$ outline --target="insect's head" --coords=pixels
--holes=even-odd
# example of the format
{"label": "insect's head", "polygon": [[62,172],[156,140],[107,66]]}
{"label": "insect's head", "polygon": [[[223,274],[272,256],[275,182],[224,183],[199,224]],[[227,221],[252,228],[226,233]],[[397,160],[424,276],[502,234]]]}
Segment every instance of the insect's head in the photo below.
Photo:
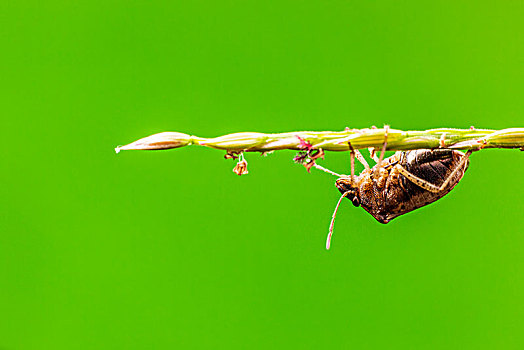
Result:
{"label": "insect's head", "polygon": [[341,193],[345,195],[353,204],[356,207],[360,206],[360,200],[359,191],[357,186],[352,183],[354,183],[351,179],[350,177],[342,177],[336,180],[336,186]]}

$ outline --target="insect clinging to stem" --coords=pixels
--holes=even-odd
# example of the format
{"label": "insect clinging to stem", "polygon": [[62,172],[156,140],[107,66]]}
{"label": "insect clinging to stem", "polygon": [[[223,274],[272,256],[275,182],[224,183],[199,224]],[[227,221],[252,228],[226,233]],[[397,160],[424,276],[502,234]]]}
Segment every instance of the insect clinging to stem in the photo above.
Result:
{"label": "insect clinging to stem", "polygon": [[[344,196],[348,198],[356,207],[361,206],[379,222],[385,224],[397,217],[436,201],[451,191],[462,178],[469,165],[469,157],[472,151],[462,152],[445,148],[435,149],[421,149],[409,151],[398,151],[390,157],[384,159],[387,143],[388,126],[386,126],[383,146],[378,158],[375,149],[370,149],[371,158],[376,161],[376,165],[371,168],[360,152],[354,149],[349,141],[351,169],[350,175],[341,175],[324,168],[313,162],[312,166],[326,172],[339,177],[336,181],[336,186],[342,194],[333,213],[326,244],[327,250],[330,246],[336,214]],[[355,158],[363,164],[364,170],[356,177],[354,168]]]}

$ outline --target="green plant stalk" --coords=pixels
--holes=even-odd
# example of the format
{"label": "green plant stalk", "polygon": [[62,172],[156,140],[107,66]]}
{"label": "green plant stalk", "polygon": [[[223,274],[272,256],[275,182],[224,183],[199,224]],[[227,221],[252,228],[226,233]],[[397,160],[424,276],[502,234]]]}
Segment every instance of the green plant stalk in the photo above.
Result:
{"label": "green plant stalk", "polygon": [[516,148],[524,151],[524,128],[510,128],[501,130],[481,129],[456,129],[448,128],[432,129],[421,131],[405,131],[386,128],[374,129],[349,129],[337,132],[327,131],[302,131],[270,134],[253,132],[234,133],[213,138],[206,138],[175,132],[165,132],[149,136],[138,140],[127,145],[114,148],[117,153],[121,150],[156,150],[178,148],[193,145],[198,145],[227,151],[232,153],[251,152],[269,152],[279,150],[305,150],[305,142],[309,149],[321,149],[325,151],[349,151],[349,141],[354,149],[359,149],[373,147],[382,149],[387,129],[387,150],[394,151],[403,150],[446,148],[468,150],[476,150],[486,148]]}

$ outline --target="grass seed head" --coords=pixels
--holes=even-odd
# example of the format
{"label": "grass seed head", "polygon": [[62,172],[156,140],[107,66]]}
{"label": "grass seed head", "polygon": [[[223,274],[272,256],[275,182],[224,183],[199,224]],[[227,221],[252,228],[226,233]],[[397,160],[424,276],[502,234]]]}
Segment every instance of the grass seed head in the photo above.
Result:
{"label": "grass seed head", "polygon": [[161,150],[181,147],[186,146],[191,144],[191,136],[186,134],[175,132],[165,132],[156,134],[143,138],[131,143],[124,146],[119,146],[115,148],[116,153],[118,153],[122,150]]}

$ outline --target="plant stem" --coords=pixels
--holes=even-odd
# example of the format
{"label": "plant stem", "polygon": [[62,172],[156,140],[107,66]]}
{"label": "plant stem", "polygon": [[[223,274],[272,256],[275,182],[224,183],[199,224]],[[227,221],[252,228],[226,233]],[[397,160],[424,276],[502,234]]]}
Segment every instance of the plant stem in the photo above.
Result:
{"label": "plant stem", "polygon": [[[204,138],[176,132],[166,132],[149,136],[124,146],[120,146],[115,149],[117,153],[121,150],[155,150],[177,148],[192,145],[199,145],[224,150],[235,153],[246,152],[267,152],[286,149],[293,150],[304,150],[306,144],[311,149],[322,149],[326,151],[349,151],[348,141],[356,149],[372,147],[380,148],[384,145],[385,128],[374,129],[349,129],[337,132],[325,131],[316,132],[312,131],[304,131],[270,134],[251,132],[235,133],[212,138]],[[484,148],[517,148],[524,151],[524,128],[512,128],[500,130],[482,129],[460,129],[443,128],[420,131],[405,131],[393,129],[388,129],[387,150],[393,151],[400,150],[447,148],[469,150],[476,150]]]}

